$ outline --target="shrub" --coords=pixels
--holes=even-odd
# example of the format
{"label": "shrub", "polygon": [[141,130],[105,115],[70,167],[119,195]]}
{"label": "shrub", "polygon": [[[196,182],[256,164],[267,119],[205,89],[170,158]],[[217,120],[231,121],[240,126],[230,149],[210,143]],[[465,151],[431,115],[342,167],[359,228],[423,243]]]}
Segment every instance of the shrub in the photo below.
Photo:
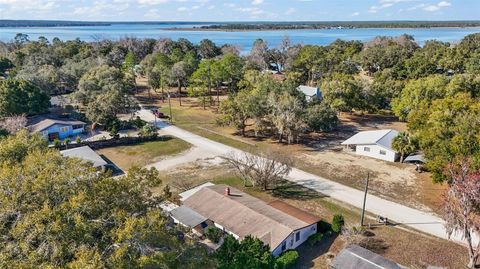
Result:
{"label": "shrub", "polygon": [[205,236],[210,240],[215,243],[218,243],[220,240],[223,234],[223,231],[218,228],[214,226],[208,226],[205,230]]}
{"label": "shrub", "polygon": [[55,139],[53,142],[55,148],[60,148],[62,144],[62,143],[59,139]]}
{"label": "shrub", "polygon": [[81,137],[79,136],[77,136],[75,140],[77,144],[79,144],[83,141],[81,141]]}
{"label": "shrub", "polygon": [[64,143],[66,150],[68,147],[68,146],[71,142],[72,141],[68,138],[65,138],[63,143]]}
{"label": "shrub", "polygon": [[331,224],[323,220],[321,220],[317,225],[317,231],[320,233],[325,233],[329,231],[331,231]]}
{"label": "shrub", "polygon": [[139,117],[138,116],[134,119],[129,120],[129,124],[134,127],[138,129],[142,128],[143,127],[147,124],[147,122],[143,120]]}
{"label": "shrub", "polygon": [[344,224],[344,217],[340,214],[335,214],[332,221],[332,231],[333,231],[337,233],[341,232],[342,228]]}
{"label": "shrub", "polygon": [[158,136],[157,129],[158,128],[150,124],[148,124],[144,126],[140,129],[139,136],[147,138],[153,138]]}
{"label": "shrub", "polygon": [[298,252],[293,250],[286,252],[279,257],[277,259],[275,265],[275,269],[287,269],[294,265],[298,259],[299,257]]}
{"label": "shrub", "polygon": [[318,233],[311,235],[307,240],[310,246],[313,246],[323,238],[323,234],[321,233]]}

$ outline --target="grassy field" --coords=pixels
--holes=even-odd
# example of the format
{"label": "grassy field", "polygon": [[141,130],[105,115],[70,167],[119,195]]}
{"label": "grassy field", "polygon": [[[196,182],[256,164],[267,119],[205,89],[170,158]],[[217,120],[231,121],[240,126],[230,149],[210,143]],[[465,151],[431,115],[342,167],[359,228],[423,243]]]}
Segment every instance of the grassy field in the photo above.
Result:
{"label": "grassy field", "polygon": [[[391,116],[373,115],[356,116],[346,114],[342,115],[342,125],[336,131],[326,134],[312,134],[307,140],[300,144],[288,145],[279,143],[273,139],[268,138],[240,137],[233,128],[217,125],[216,120],[219,116],[216,106],[202,108],[195,98],[183,98],[181,107],[176,99],[172,99],[172,105],[173,123],[182,128],[215,141],[253,153],[264,151],[273,151],[293,157],[296,167],[306,171],[341,183],[357,189],[363,189],[364,177],[370,172],[370,187],[371,193],[393,201],[424,210],[431,210],[438,213],[441,211],[441,199],[445,186],[433,184],[428,173],[419,174],[414,172],[414,166],[396,163],[389,163],[366,157],[359,157],[341,151],[340,142],[360,130],[372,128],[393,128],[399,130],[404,130],[405,124],[394,120]],[[162,112],[169,114],[168,102],[162,102],[154,95],[150,98],[141,93],[142,102],[158,106]]]}
{"label": "grassy field", "polygon": [[190,144],[180,139],[168,137],[168,139],[164,141],[160,141],[146,142],[135,145],[124,146],[108,148],[97,150],[99,154],[103,155],[114,163],[120,168],[126,172],[131,166],[144,166],[148,164],[156,162],[168,156],[180,153],[190,148]]}
{"label": "grassy field", "polygon": [[[320,161],[313,165],[307,161],[314,154],[321,150],[309,144],[293,145],[280,144],[273,140],[267,139],[244,138],[236,135],[232,128],[216,126],[215,121],[218,115],[215,107],[204,109],[193,98],[184,98],[181,108],[176,100],[172,100],[172,108],[174,124],[187,130],[215,141],[253,153],[266,150],[273,150],[294,157],[296,166],[310,172],[332,179],[359,189],[358,179],[349,174],[352,171],[363,172],[367,171],[369,167],[357,167],[349,169],[324,170],[326,164]],[[340,213],[345,216],[347,223],[358,224],[360,217],[359,210],[318,194],[297,186],[286,186],[282,189],[269,192],[263,192],[250,188],[244,188],[242,182],[223,167],[199,167],[194,165],[190,167],[183,167],[164,176],[163,184],[168,184],[178,192],[182,190],[177,187],[193,186],[208,181],[232,185],[254,196],[267,201],[279,199],[319,216],[326,221],[330,221],[334,214]],[[374,237],[376,252],[394,261],[411,268],[425,268],[425,265],[434,265],[449,268],[463,268],[466,261],[464,247],[448,241],[394,227],[381,226],[371,230]],[[400,188],[401,184],[394,186],[395,195],[389,192],[393,189],[382,189],[382,183],[378,187],[372,184],[373,193],[378,194],[386,198],[403,203],[412,201],[433,206],[438,205],[440,195],[443,191],[441,186],[432,185],[428,174],[424,174],[418,179],[423,181],[408,187]],[[345,240],[340,236],[314,248],[303,246],[301,260],[296,268],[326,268],[331,254],[336,253],[345,246]],[[372,125],[383,124],[384,118],[373,118],[374,122],[369,122],[372,118],[365,117],[358,124],[362,127],[368,127]],[[168,114],[168,104],[155,99],[150,99],[150,103],[161,107],[161,111]],[[408,169],[402,164],[391,164],[391,168]],[[322,137],[318,137],[318,143],[329,142]],[[391,127],[401,130],[404,126],[400,125]],[[336,155],[331,158],[337,159]]]}
{"label": "grassy field", "polygon": [[[194,186],[208,181],[218,184],[227,184],[235,187],[251,195],[268,202],[275,200],[280,200],[318,216],[325,222],[330,222],[334,214],[342,214],[345,218],[347,225],[357,225],[360,221],[360,211],[309,189],[287,182],[281,185],[275,190],[266,192],[250,187],[244,187],[243,182],[228,168],[224,166],[210,166],[204,167],[191,164],[169,172],[163,175],[163,183],[156,191],[161,191],[162,186],[168,184],[175,194],[184,190],[177,187]],[[368,238],[373,251],[409,268],[422,268],[426,265],[434,265],[449,268],[463,268],[466,261],[466,249],[455,243],[414,232],[408,231],[391,226],[377,226],[373,216],[369,216],[365,223],[371,223],[373,228],[369,230],[372,236]],[[299,251],[301,255],[300,260],[295,268],[316,268],[320,269],[327,268],[329,258],[339,252],[346,245],[346,239],[341,236],[327,238],[319,245],[311,247],[307,244],[300,247]]]}

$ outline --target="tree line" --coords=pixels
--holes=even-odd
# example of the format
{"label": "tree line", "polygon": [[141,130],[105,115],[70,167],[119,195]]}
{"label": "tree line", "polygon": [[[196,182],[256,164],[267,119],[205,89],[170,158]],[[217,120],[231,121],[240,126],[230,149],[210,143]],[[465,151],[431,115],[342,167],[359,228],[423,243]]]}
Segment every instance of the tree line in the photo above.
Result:
{"label": "tree line", "polygon": [[[0,71],[6,79],[0,80],[0,117],[22,114],[36,114],[45,112],[48,106],[48,96],[72,92],[73,100],[83,107],[87,120],[108,126],[118,126],[116,114],[134,112],[138,107],[133,96],[137,92],[136,81],[138,76],[146,77],[150,88],[165,98],[169,88],[177,88],[176,93],[168,92],[181,103],[183,96],[196,96],[204,108],[211,106],[219,109],[218,124],[234,125],[240,135],[253,135],[259,137],[275,137],[281,142],[293,143],[301,140],[302,136],[313,131],[332,131],[338,123],[338,112],[363,111],[367,112],[390,111],[408,123],[409,134],[426,156],[428,169],[434,173],[435,180],[443,181],[443,167],[456,156],[477,156],[480,151],[476,138],[476,125],[469,126],[478,119],[477,103],[480,86],[480,34],[471,34],[454,44],[432,40],[420,47],[411,36],[378,37],[368,42],[338,40],[327,46],[293,44],[287,37],[278,47],[271,47],[261,39],[256,40],[249,54],[241,55],[238,48],[232,45],[219,46],[207,39],[196,45],[187,40],[125,38],[118,41],[106,41],[85,42],[80,40],[62,41],[56,38],[50,41],[42,37],[32,42],[27,35],[18,34],[12,42],[0,43]],[[304,95],[295,89],[302,84],[319,87],[324,99],[320,102],[307,102]],[[226,101],[220,102],[220,94],[230,96]],[[273,69],[281,75],[271,75]]]}

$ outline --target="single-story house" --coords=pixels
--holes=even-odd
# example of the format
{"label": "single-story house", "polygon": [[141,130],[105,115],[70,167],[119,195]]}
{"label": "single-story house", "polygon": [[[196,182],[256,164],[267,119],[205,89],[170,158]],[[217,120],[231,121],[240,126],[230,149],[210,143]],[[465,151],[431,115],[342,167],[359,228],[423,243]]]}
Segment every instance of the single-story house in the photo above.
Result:
{"label": "single-story house", "polygon": [[[180,197],[187,197],[183,201],[183,206],[197,213],[191,214],[186,218],[189,223],[192,219],[196,220],[186,226],[193,228],[199,225],[205,225],[200,222],[207,223],[204,219],[208,219],[209,223],[240,240],[249,235],[259,239],[269,246],[273,255],[277,256],[289,249],[294,249],[307,240],[309,236],[317,233],[317,224],[321,219],[308,213],[279,201],[269,204],[261,200],[251,196],[227,185],[204,185]],[[190,212],[182,208],[182,214]],[[179,216],[174,217],[180,222]]]}
{"label": "single-story house", "polygon": [[399,154],[394,150],[392,148],[392,142],[394,138],[398,135],[398,131],[390,129],[384,130],[364,131],[356,134],[345,141],[340,143],[350,149],[354,149],[355,153],[359,155],[371,157],[387,161],[394,162],[399,158]]}
{"label": "single-story house", "polygon": [[107,165],[108,164],[104,159],[88,146],[81,146],[83,147],[79,147],[60,151],[60,152],[63,156],[68,157],[77,158],[87,162],[91,163],[93,167],[103,170]]}
{"label": "single-story house", "polygon": [[81,121],[73,120],[43,119],[37,123],[28,127],[29,131],[33,133],[40,133],[46,139],[50,141],[57,139],[62,140],[68,137],[72,137],[80,134],[85,132],[86,123]]}
{"label": "single-story house", "polygon": [[297,87],[297,90],[305,94],[306,98],[307,101],[320,100],[322,99],[322,94],[320,88],[316,87],[312,87],[303,85]]}
{"label": "single-story house", "polygon": [[402,266],[368,250],[357,245],[349,245],[337,254],[337,255],[330,265],[330,269],[405,269],[407,268]]}

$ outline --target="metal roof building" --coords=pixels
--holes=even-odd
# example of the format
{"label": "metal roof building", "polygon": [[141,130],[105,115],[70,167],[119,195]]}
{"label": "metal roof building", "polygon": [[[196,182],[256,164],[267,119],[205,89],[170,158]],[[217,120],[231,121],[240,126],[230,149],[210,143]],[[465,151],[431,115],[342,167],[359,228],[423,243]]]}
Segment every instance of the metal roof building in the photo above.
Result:
{"label": "metal roof building", "polygon": [[394,138],[398,135],[398,131],[391,129],[382,130],[364,131],[358,133],[341,143],[349,148],[355,148],[355,152],[356,154],[375,158],[387,161],[393,162],[398,159],[398,155],[396,151],[392,149],[392,142]]}
{"label": "metal roof building", "polygon": [[88,146],[84,146],[82,147],[74,148],[60,151],[60,152],[63,156],[68,157],[78,158],[85,161],[92,163],[94,167],[98,168],[103,167],[108,164],[104,159],[89,147]]}
{"label": "metal roof building", "polygon": [[383,257],[357,245],[350,245],[345,248],[341,251],[337,255],[330,265],[331,269],[406,269],[406,268]]}
{"label": "metal roof building", "polygon": [[180,206],[170,211],[170,216],[177,222],[189,227],[193,228],[202,223],[208,220],[207,218],[199,214],[190,208],[186,206]]}

